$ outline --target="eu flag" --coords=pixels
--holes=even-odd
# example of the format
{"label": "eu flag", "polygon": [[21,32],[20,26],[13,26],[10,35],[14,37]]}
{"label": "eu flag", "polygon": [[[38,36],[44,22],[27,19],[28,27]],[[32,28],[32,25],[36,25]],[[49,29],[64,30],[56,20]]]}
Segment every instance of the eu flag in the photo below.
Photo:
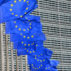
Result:
{"label": "eu flag", "polygon": [[40,22],[40,17],[39,16],[27,15],[28,16],[24,16],[24,17],[20,19],[21,18],[13,20],[6,22],[6,34],[15,34],[28,33],[38,33],[42,31],[42,26]]}
{"label": "eu flag", "polygon": [[[57,68],[57,64],[58,66],[59,62],[55,60],[51,60],[44,57],[40,59],[39,57],[41,57],[41,55],[37,55],[35,57],[33,56],[29,56],[28,54],[28,63],[30,66],[30,70],[33,71],[58,71]],[[38,58],[36,57],[38,56]]]}
{"label": "eu flag", "polygon": [[[57,64],[58,66],[59,62],[55,60],[54,62],[54,60],[50,61],[51,60],[47,60],[45,61],[41,63],[40,63],[36,61],[35,60],[34,64],[30,64],[30,71],[58,71],[57,68]],[[50,62],[55,63],[54,65],[50,64],[52,63]]]}
{"label": "eu flag", "polygon": [[27,60],[30,66],[30,71],[44,71],[46,66],[46,64],[50,64],[50,63],[49,59],[44,58],[44,57],[40,59],[41,58],[37,58],[37,56],[40,57],[43,55],[36,55],[35,57],[33,56],[28,56],[28,60]]}
{"label": "eu flag", "polygon": [[58,71],[57,68],[58,63],[59,65],[59,61],[54,60],[50,60],[50,64],[46,64],[45,70],[43,71]]}
{"label": "eu flag", "polygon": [[37,6],[37,1],[35,0],[12,0],[10,1],[5,3],[0,6],[0,23],[1,23],[13,20],[13,19],[20,18],[24,17],[26,14],[30,14]]}
{"label": "eu flag", "polygon": [[[50,50],[46,48],[42,47],[39,47],[37,48],[35,53],[31,54],[31,56],[29,54],[28,57],[28,64],[34,63],[34,61],[35,60],[41,62],[45,62],[44,61],[51,58],[53,52]],[[30,57],[32,58],[33,56],[33,58],[34,60],[33,60],[30,59]]]}
{"label": "eu flag", "polygon": [[16,42],[14,42],[14,49],[17,49],[17,52],[18,56],[23,55],[27,55],[25,54],[29,55],[32,54],[36,52],[37,48],[41,48],[43,45],[43,41],[28,41],[24,40],[26,41],[22,41],[18,43]]}

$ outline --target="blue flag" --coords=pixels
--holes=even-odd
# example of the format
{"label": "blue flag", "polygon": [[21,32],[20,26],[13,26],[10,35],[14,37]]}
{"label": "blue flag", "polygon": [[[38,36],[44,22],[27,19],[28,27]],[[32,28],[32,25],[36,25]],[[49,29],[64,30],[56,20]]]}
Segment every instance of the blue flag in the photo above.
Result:
{"label": "blue flag", "polygon": [[[45,71],[46,64],[49,64],[49,60],[47,60],[41,63],[42,62],[38,62],[34,60],[35,61],[34,64],[30,64],[30,71]],[[32,58],[31,57],[31,59],[32,59]]]}
{"label": "blue flag", "polygon": [[18,50],[17,51],[17,55],[19,56],[22,55],[28,55],[28,63],[30,66],[30,71],[57,71],[57,66],[59,62],[55,60],[50,60],[51,57],[53,53],[52,51],[46,48],[44,48],[43,43],[44,40],[46,40],[46,38],[43,32],[42,31],[42,26],[40,21],[40,17],[39,16],[29,15],[32,11],[38,7],[37,2],[37,0],[0,0],[0,23],[6,23],[6,34],[10,34],[11,43],[12,42],[14,42],[14,49]]}
{"label": "blue flag", "polygon": [[58,63],[59,65],[59,61],[54,60],[50,60],[50,64],[47,64],[44,71],[58,71],[57,68]]}
{"label": "blue flag", "polygon": [[[57,68],[57,64],[58,66],[59,62],[55,60],[51,60],[45,59],[47,60],[41,63],[38,62],[34,60],[34,63],[32,64],[30,64],[30,71],[58,71]],[[32,59],[32,58],[31,57],[31,59]]]}
{"label": "blue flag", "polygon": [[13,20],[13,19],[20,18],[24,17],[26,14],[30,14],[36,7],[37,9],[37,1],[35,0],[12,0],[8,2],[3,4],[3,5],[0,6],[0,23],[1,23]]}
{"label": "blue flag", "polygon": [[[28,56],[28,61],[27,59],[29,66],[30,64],[30,71],[44,71],[47,64],[50,64],[50,60],[44,57],[40,59],[40,58],[42,55],[36,55],[35,57],[33,56]],[[36,57],[38,56],[39,58]]]}
{"label": "blue flag", "polygon": [[[53,53],[52,51],[46,48],[42,47],[38,47],[36,50],[36,52],[31,54],[31,55],[32,56],[28,55],[28,64],[34,63],[34,62],[35,59],[36,61],[40,62],[44,62],[46,59],[50,59]],[[30,57],[34,57],[33,58],[34,60],[32,60],[31,61]]]}
{"label": "blue flag", "polygon": [[[11,21],[6,22],[6,34],[18,34],[25,33],[23,34],[28,33],[38,33],[42,32],[42,26],[40,22],[40,17],[39,16],[27,15],[28,16],[24,16],[24,17],[20,19],[16,19]],[[36,27],[35,28],[35,26],[36,26]]]}
{"label": "blue flag", "polygon": [[28,41],[24,40],[26,41],[22,41],[18,43],[16,41],[14,44],[14,49],[17,49],[17,52],[18,56],[23,55],[27,55],[25,54],[29,55],[32,54],[36,52],[37,48],[41,48],[43,45],[43,41]]}

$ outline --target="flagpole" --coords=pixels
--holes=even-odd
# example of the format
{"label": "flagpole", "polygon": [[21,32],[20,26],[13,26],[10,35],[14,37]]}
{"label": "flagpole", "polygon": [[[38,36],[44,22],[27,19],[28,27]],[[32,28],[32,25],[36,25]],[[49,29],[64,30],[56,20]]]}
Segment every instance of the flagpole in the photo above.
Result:
{"label": "flagpole", "polygon": [[23,62],[22,64],[23,60],[21,55],[20,57],[21,67],[21,71],[23,71]]}
{"label": "flagpole", "polygon": [[28,71],[28,64],[27,59],[27,55],[25,55],[25,59],[26,71]]}
{"label": "flagpole", "polygon": [[9,71],[9,62],[8,51],[8,35],[6,35],[6,51],[7,63],[7,71]]}
{"label": "flagpole", "polygon": [[11,42],[11,52],[12,64],[12,71],[14,71],[14,63],[13,52],[13,42]]}

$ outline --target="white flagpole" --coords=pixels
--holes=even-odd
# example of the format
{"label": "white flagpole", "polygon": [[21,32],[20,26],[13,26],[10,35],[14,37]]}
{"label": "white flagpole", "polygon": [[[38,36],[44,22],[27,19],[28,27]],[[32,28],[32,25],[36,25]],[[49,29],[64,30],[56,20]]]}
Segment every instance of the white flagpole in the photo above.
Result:
{"label": "white flagpole", "polygon": [[25,59],[26,71],[28,71],[28,64],[27,60],[27,56],[26,54]]}

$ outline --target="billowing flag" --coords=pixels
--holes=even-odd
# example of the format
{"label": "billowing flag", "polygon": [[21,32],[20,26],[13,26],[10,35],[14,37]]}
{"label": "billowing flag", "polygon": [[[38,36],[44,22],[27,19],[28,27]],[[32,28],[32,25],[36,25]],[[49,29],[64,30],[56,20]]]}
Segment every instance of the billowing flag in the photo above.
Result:
{"label": "billowing flag", "polygon": [[[30,55],[32,56],[28,55],[28,64],[34,63],[34,60],[37,60],[36,61],[40,62],[44,62],[46,59],[50,59],[53,53],[52,51],[46,48],[42,47],[38,47],[35,53],[34,53]],[[32,59],[31,61],[30,57],[34,59],[33,61]]]}
{"label": "billowing flag", "polygon": [[16,41],[14,44],[14,49],[17,49],[17,52],[18,56],[23,55],[29,55],[35,53],[37,49],[42,47],[43,45],[43,41],[28,41],[24,40],[26,41],[22,41],[18,43]]}
{"label": "billowing flag", "polygon": [[21,18],[25,16],[26,14],[30,14],[37,6],[37,1],[35,0],[12,0],[8,2],[1,5],[0,8],[0,23],[10,21],[17,18]]}
{"label": "billowing flag", "polygon": [[41,63],[38,62],[34,60],[34,63],[30,64],[30,71],[58,71],[57,68],[57,64],[58,66],[59,62],[55,60],[51,60],[45,59],[47,60]]}
{"label": "billowing flag", "polygon": [[[59,71],[57,70],[57,66],[59,64],[59,62],[55,60],[51,60],[43,56],[43,58],[41,54],[40,55],[35,55],[35,57],[33,56],[32,55],[30,56],[28,55],[28,63],[30,65],[30,69],[31,71]],[[50,54],[50,53],[49,53]],[[42,58],[41,57],[42,57]]]}
{"label": "billowing flag", "polygon": [[25,33],[23,34],[28,33],[37,33],[42,32],[42,26],[40,22],[40,17],[39,16],[27,15],[28,16],[24,16],[24,17],[20,19],[21,18],[10,21],[6,22],[6,34],[21,34]]}
{"label": "billowing flag", "polygon": [[[39,58],[43,55],[41,53],[40,55],[35,55],[35,57],[33,56],[28,56],[28,61],[27,59],[29,66],[30,64],[30,71],[44,71],[47,64],[50,64],[50,60],[44,57],[43,58]],[[38,56],[38,58],[36,57]]]}
{"label": "billowing flag", "polygon": [[23,55],[28,55],[28,63],[30,66],[30,71],[57,71],[57,68],[56,68],[59,62],[54,60],[50,60],[51,57],[53,53],[52,51],[46,48],[44,48],[43,43],[44,40],[46,40],[46,38],[43,32],[42,31],[42,26],[40,22],[40,17],[38,16],[29,15],[34,9],[38,7],[37,4],[37,0],[0,0],[0,23],[6,23],[6,34],[10,34],[10,39],[13,43],[14,41],[14,49],[18,50],[17,51],[17,54],[18,56]]}
{"label": "billowing flag", "polygon": [[38,16],[28,15],[26,16],[25,17],[21,19],[17,19],[6,23],[6,34],[10,34],[11,38],[12,43],[13,42],[17,42],[16,41],[18,42],[23,40],[23,41],[27,40],[25,41],[30,41],[43,40],[41,41],[46,40],[44,33],[42,31],[42,26],[40,22],[40,17]]}
{"label": "billowing flag", "polygon": [[50,64],[46,64],[45,70],[43,71],[58,71],[57,68],[58,63],[59,65],[59,61],[54,60],[50,60]]}

